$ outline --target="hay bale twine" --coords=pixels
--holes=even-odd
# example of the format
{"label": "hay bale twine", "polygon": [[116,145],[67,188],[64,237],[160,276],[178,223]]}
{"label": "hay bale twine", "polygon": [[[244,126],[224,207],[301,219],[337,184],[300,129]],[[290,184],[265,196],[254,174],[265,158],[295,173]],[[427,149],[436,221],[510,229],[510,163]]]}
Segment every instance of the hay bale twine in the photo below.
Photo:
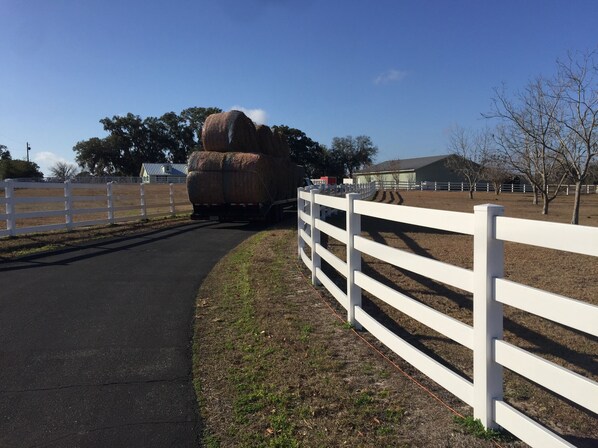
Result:
{"label": "hay bale twine", "polygon": [[202,129],[202,143],[205,151],[218,152],[258,152],[258,146],[255,125],[242,111],[232,110],[232,111],[214,114],[208,116]]}
{"label": "hay bale twine", "polygon": [[236,153],[227,153],[223,167],[223,186],[225,203],[256,203],[269,202],[275,200],[276,196],[276,189],[272,182],[273,176],[273,170],[272,159],[269,155],[248,153]]}
{"label": "hay bale twine", "polygon": [[264,154],[275,156],[277,153],[274,140],[274,135],[272,131],[268,126],[259,124],[261,125],[256,125],[256,132],[259,151]]}

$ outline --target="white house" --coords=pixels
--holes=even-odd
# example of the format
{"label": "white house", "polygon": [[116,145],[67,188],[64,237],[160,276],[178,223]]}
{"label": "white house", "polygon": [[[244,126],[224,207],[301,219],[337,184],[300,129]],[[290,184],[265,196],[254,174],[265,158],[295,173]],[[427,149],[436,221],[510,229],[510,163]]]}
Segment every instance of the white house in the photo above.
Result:
{"label": "white house", "polygon": [[143,163],[141,168],[140,175],[143,183],[185,183],[187,174],[187,164],[182,164],[170,163],[164,162],[166,163]]}

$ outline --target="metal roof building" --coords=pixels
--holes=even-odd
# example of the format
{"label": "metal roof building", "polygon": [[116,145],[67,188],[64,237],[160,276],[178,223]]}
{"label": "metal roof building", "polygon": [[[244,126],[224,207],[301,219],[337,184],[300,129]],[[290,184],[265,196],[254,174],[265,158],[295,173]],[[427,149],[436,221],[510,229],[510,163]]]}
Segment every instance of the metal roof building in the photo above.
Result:
{"label": "metal roof building", "polygon": [[405,159],[391,160],[372,165],[353,174],[358,184],[375,180],[389,182],[402,182],[416,183],[424,181],[455,182],[461,182],[463,179],[446,166],[446,161],[452,155],[438,155]]}
{"label": "metal roof building", "polygon": [[186,181],[187,171],[187,164],[166,163],[143,163],[140,172],[140,176],[144,183],[183,183]]}

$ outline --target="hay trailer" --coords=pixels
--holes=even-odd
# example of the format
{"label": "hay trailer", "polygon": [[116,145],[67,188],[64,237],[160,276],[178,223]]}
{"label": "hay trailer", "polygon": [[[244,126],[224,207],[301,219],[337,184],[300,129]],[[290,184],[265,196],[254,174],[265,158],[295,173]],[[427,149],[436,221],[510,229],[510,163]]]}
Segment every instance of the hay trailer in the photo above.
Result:
{"label": "hay trailer", "polygon": [[202,145],[204,150],[192,153],[188,161],[187,188],[190,202],[194,205],[191,219],[210,219],[222,221],[250,221],[277,222],[281,220],[285,209],[296,206],[297,188],[303,184],[304,169],[291,161],[288,144],[280,134],[271,131],[267,126],[255,124],[241,112],[233,110],[208,116],[202,130]]}

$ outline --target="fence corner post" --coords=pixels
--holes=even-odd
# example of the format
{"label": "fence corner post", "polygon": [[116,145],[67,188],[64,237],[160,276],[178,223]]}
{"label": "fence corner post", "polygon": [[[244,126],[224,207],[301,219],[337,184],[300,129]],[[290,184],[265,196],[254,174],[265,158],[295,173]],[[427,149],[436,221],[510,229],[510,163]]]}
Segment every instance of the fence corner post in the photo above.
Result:
{"label": "fence corner post", "polygon": [[107,190],[107,200],[108,214],[108,218],[109,224],[113,225],[115,223],[114,212],[113,188],[113,182],[109,182],[106,184]]}
{"label": "fence corner post", "polygon": [[321,261],[320,257],[317,253],[317,247],[320,243],[320,232],[316,227],[316,219],[320,219],[320,205],[315,203],[316,195],[320,193],[320,189],[312,189],[310,192],[311,197],[310,204],[310,224],[312,245],[311,249],[312,275],[312,285],[319,285],[320,283],[317,278],[317,270],[321,268]]}
{"label": "fence corner post", "polygon": [[72,209],[72,184],[70,180],[66,180],[64,183],[64,195],[65,217],[65,221],[67,230],[72,230],[73,225],[73,221],[72,216],[73,216]]}
{"label": "fence corner post", "polygon": [[6,202],[5,206],[6,216],[7,214],[6,223],[7,229],[9,236],[16,236],[16,228],[15,209],[14,205],[15,201],[14,194],[14,181],[11,179],[5,179],[5,196]]}
{"label": "fence corner post", "polygon": [[362,328],[355,318],[355,307],[362,307],[362,299],[361,288],[355,284],[355,271],[361,271],[361,254],[354,246],[354,237],[361,234],[361,216],[354,212],[354,208],[355,200],[359,199],[359,194],[349,194],[346,196],[347,202],[346,221],[347,239],[346,243],[347,271],[347,297],[348,301],[347,318],[348,322],[356,329],[360,330]]}
{"label": "fence corner post", "polygon": [[170,213],[173,218],[175,215],[175,211],[174,192],[174,185],[173,183],[169,183],[169,197]]}
{"label": "fence corner post", "polygon": [[140,183],[140,199],[141,215],[141,219],[145,221],[146,219],[147,221],[147,209],[145,197],[145,185],[144,183]]}
{"label": "fence corner post", "polygon": [[485,428],[497,428],[494,416],[494,401],[503,399],[503,371],[502,366],[495,362],[494,349],[494,341],[503,338],[503,308],[501,303],[496,301],[495,292],[495,279],[504,276],[504,245],[502,241],[495,238],[496,217],[504,214],[504,207],[492,204],[474,205],[474,275],[473,296],[474,348],[473,352],[474,382],[474,418],[480,419]]}

